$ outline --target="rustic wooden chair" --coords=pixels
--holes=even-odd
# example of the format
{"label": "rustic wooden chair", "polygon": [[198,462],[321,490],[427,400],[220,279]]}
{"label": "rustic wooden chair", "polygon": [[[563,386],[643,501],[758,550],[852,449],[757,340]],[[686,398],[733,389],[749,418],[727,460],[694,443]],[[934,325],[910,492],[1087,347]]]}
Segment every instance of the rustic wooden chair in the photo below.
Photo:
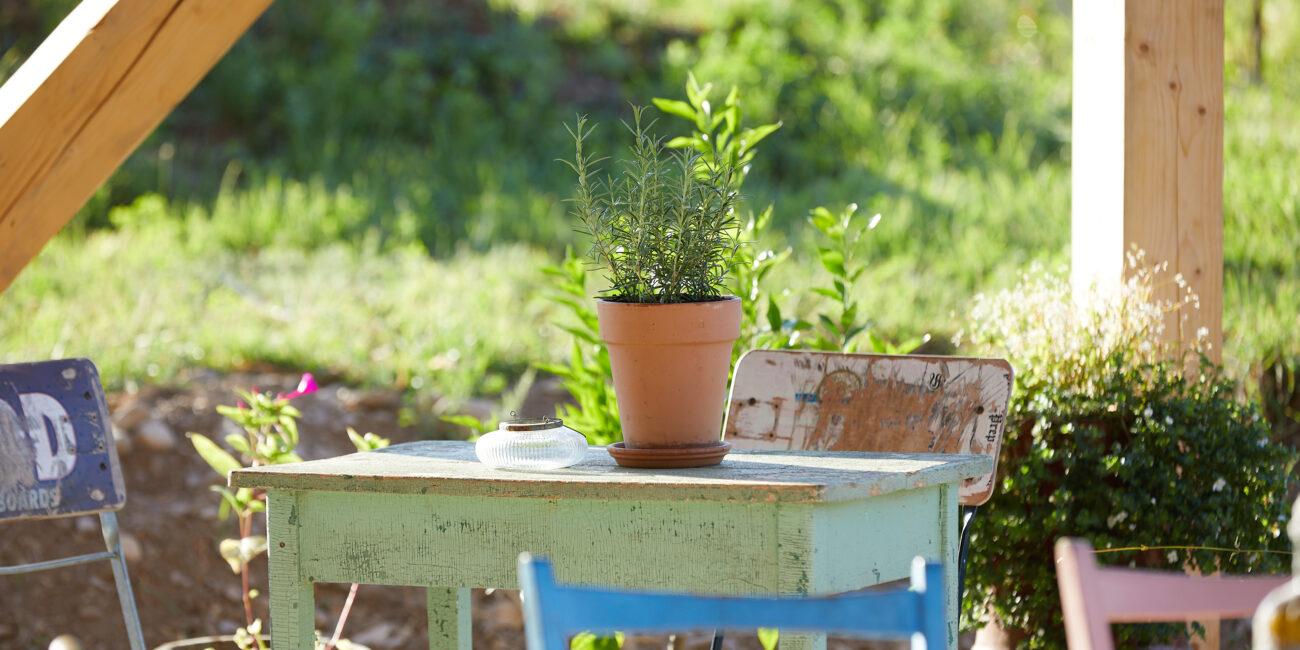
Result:
{"label": "rustic wooden chair", "polygon": [[803,631],[828,631],[851,636],[880,639],[911,639],[913,650],[946,647],[945,603],[941,565],[914,558],[910,585],[837,596],[807,597],[726,597],[622,591],[593,587],[556,585],[550,563],[524,552],[519,559],[519,581],[522,597],[528,650],[567,650],[566,636],[585,630],[598,633],[615,631],[656,632],[685,629],[752,629],[764,627]]}
{"label": "rustic wooden chair", "polygon": [[108,412],[96,367],[84,358],[0,366],[0,521],[53,518],[98,513],[107,551],[20,565],[0,567],[0,576],[58,568],[102,560],[111,562],[131,650],[144,650],[145,646],[121,546],[115,512],[125,504],[125,489],[119,466]]}
{"label": "rustic wooden chair", "polygon": [[1121,567],[1102,567],[1097,564],[1092,546],[1084,539],[1062,538],[1057,541],[1055,548],[1056,567],[1068,644],[1070,650],[1113,650],[1114,643],[1109,624],[1117,622],[1174,622],[1204,618],[1243,618],[1252,616],[1269,591],[1290,581],[1290,575],[1244,576],[1192,576],[1177,572]]}
{"label": "rustic wooden chair", "polygon": [[962,543],[958,566],[959,586],[964,580],[971,519],[992,494],[1014,371],[1006,360],[912,355],[841,354],[832,352],[752,350],[741,357],[735,370],[724,427],[724,438],[738,449],[872,451],[882,452],[987,454],[995,461],[992,473],[962,482],[960,489]]}
{"label": "rustic wooden chair", "polygon": [[[1014,372],[1006,360],[936,356],[856,354],[810,351],[749,350],[737,363],[727,406],[724,438],[737,449],[875,451],[881,452],[985,454],[995,461],[992,473],[962,482],[960,489],[960,550],[958,560],[958,600],[963,593],[971,521],[992,494]],[[722,635],[715,635],[713,649],[721,648]]]}

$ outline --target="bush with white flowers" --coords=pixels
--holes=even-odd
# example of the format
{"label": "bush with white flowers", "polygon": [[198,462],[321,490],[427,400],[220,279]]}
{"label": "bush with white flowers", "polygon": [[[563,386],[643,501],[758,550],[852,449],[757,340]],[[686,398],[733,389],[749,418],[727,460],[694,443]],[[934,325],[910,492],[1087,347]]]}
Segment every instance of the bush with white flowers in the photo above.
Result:
{"label": "bush with white flowers", "polygon": [[[1112,292],[1075,301],[1065,278],[1036,269],[1024,275],[1019,285],[998,295],[977,297],[963,339],[978,352],[1008,357],[1017,373],[995,495],[974,525],[964,604],[968,624],[990,614],[1019,637],[1018,647],[1053,648],[1065,646],[1053,560],[1053,543],[1061,536],[1086,537],[1097,550],[1126,549],[1099,555],[1099,562],[1180,570],[1187,566],[1227,572],[1286,571],[1287,556],[1266,551],[1287,551],[1285,485],[1294,453],[1270,441],[1269,430],[1254,406],[1236,401],[1234,388],[1209,361],[1179,358],[1158,343],[1163,328],[1174,325],[1197,301],[1175,277],[1162,287],[1161,269],[1146,269],[1135,255],[1130,279]],[[1116,627],[1117,641],[1146,645],[1184,630],[1182,625]],[[1153,300],[1154,291],[1180,294],[1177,299]]]}

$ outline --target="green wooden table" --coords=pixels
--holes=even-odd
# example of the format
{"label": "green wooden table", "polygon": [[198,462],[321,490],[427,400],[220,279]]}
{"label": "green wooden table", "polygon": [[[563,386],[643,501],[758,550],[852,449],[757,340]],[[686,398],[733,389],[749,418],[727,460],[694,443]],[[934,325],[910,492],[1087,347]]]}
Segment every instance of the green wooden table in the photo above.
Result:
{"label": "green wooden table", "polygon": [[[666,470],[637,470],[618,467],[601,447],[590,448],[585,462],[563,470],[524,472],[495,470],[477,462],[470,442],[436,441],[403,444],[377,451],[301,463],[236,470],[230,474],[231,486],[265,489],[268,493],[269,583],[273,646],[279,650],[312,647],[314,616],[313,582],[427,586],[430,649],[471,649],[470,587],[517,588],[515,561],[522,550],[550,557],[561,581],[724,594],[775,593],[789,594],[836,593],[906,577],[916,554],[955,567],[958,550],[958,481],[992,471],[991,460],[985,456],[835,452],[733,451],[718,467]],[[956,646],[956,571],[946,571],[950,647]],[[782,648],[823,648],[825,637],[787,635]]]}

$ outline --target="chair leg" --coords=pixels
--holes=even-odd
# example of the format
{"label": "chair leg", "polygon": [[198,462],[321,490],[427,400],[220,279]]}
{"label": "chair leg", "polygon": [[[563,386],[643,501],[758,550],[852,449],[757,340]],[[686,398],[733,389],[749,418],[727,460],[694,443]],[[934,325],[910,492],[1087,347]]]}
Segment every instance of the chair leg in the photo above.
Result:
{"label": "chair leg", "polygon": [[119,530],[115,513],[110,511],[100,513],[102,532],[108,551],[114,555],[110,561],[113,571],[131,650],[145,650],[145,645],[124,556],[121,547]]}
{"label": "chair leg", "polygon": [[970,539],[971,525],[978,511],[978,506],[960,506],[960,544],[958,562],[958,606],[960,611],[964,595],[965,585],[966,566]]}
{"label": "chair leg", "polygon": [[724,638],[724,634],[722,630],[715,630],[714,637],[711,646],[711,650],[721,650],[723,643]]}

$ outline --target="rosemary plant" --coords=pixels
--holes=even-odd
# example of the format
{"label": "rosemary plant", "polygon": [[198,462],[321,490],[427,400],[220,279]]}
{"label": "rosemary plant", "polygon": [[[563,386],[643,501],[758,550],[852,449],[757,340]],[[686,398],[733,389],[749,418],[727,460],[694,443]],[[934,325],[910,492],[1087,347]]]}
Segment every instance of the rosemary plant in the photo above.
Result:
{"label": "rosemary plant", "polygon": [[584,152],[583,144],[591,132],[584,117],[578,118],[575,129],[566,125],[576,144],[574,161],[562,160],[578,177],[571,213],[579,223],[578,230],[592,238],[588,255],[597,267],[605,269],[610,286],[604,296],[611,301],[642,303],[674,303],[707,301],[721,298],[728,269],[740,245],[735,208],[740,198],[738,189],[743,173],[738,161],[726,158],[706,160],[693,150],[667,150],[662,140],[649,133],[654,123],[644,124],[645,108],[633,107],[633,125],[624,124],[635,138],[619,176],[599,178],[599,165],[606,160]]}

